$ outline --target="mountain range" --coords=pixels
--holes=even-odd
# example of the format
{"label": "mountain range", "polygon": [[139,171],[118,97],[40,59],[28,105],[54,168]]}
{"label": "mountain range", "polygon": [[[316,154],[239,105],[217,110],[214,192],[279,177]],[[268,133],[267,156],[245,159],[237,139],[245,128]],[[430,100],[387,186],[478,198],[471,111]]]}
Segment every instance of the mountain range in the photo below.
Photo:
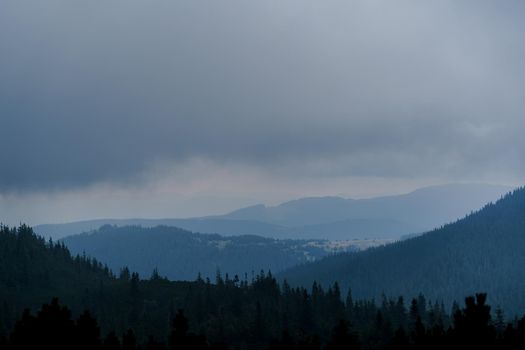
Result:
{"label": "mountain range", "polygon": [[264,237],[282,239],[325,239],[334,240],[375,239],[380,238],[391,239],[432,229],[456,220],[492,201],[496,200],[512,189],[506,186],[479,184],[453,184],[422,188],[407,194],[367,199],[347,199],[339,197],[322,197],[297,199],[275,206],[256,205],[236,210],[225,215],[180,219],[101,219],[59,224],[36,225],[34,229],[38,234],[56,239],[75,234],[95,230],[104,225],[126,226],[137,225],[145,227],[166,226],[175,226],[189,231],[227,235],[258,235]]}

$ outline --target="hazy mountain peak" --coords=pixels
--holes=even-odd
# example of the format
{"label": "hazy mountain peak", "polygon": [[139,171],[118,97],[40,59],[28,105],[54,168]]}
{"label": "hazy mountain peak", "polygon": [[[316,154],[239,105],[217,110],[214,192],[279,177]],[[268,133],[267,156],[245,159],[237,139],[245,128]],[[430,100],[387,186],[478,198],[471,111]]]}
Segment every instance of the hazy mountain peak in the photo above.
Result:
{"label": "hazy mountain peak", "polygon": [[299,206],[311,204],[315,205],[320,204],[342,203],[353,199],[348,199],[338,196],[322,196],[318,197],[305,197],[284,202],[274,207],[280,207]]}
{"label": "hazy mountain peak", "polygon": [[486,183],[450,183],[446,184],[435,185],[419,188],[407,193],[407,195],[419,194],[424,193],[446,193],[450,191],[489,191],[500,192],[504,191],[505,193],[510,191],[514,188],[512,186],[492,184]]}
{"label": "hazy mountain peak", "polygon": [[264,214],[264,210],[265,211],[267,207],[263,204],[255,204],[257,205],[253,205],[235,210],[225,215],[231,216],[229,217],[234,218],[239,216],[245,219],[251,217],[258,217]]}

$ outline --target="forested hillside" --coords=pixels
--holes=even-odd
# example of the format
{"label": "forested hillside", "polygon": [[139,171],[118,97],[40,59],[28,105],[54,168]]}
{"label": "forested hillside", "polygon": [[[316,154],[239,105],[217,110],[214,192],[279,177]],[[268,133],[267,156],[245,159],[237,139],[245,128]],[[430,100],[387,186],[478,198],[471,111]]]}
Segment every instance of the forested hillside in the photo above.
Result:
{"label": "forested hillside", "polygon": [[73,258],[63,245],[44,241],[35,235],[29,227],[22,226],[17,229],[0,228],[1,259],[0,300],[0,347],[15,350],[38,348],[64,348],[121,350],[200,349],[308,349],[312,350],[357,349],[431,349],[478,347],[494,349],[516,349],[525,344],[525,319],[505,321],[504,314],[487,306],[484,293],[467,299],[464,307],[446,305],[420,295],[411,300],[400,298],[383,298],[378,302],[357,299],[350,294],[342,295],[338,283],[326,288],[314,283],[311,288],[294,288],[285,282],[280,285],[270,273],[259,272],[252,280],[218,275],[214,281],[199,279],[193,282],[171,282],[154,273],[146,280],[124,268],[117,278],[99,263],[82,257]]}
{"label": "forested hillside", "polygon": [[309,261],[316,260],[333,252],[327,242],[311,240],[277,240],[254,236],[234,236],[226,237],[215,234],[198,234],[174,227],[161,226],[150,228],[135,226],[118,227],[107,225],[96,231],[68,237],[62,240],[73,254],[87,254],[107,263],[109,267],[116,271],[125,266],[143,275],[148,275],[155,269],[171,280],[194,280],[199,273],[204,277],[214,278],[218,270],[228,273],[232,276],[251,276],[254,271],[269,270],[276,272]]}
{"label": "forested hillside", "polygon": [[525,312],[525,226],[525,190],[522,188],[509,194],[495,204],[491,204],[461,220],[415,238],[353,254],[343,254],[327,258],[315,263],[307,264],[286,271],[281,277],[288,279],[293,285],[310,285],[315,279],[325,285],[338,281],[344,290],[351,288],[354,295],[360,298],[378,298],[383,293],[390,296],[401,295],[409,296],[420,292],[432,298],[437,298],[449,303],[475,291],[487,291],[492,304],[500,306],[508,312]]}
{"label": "forested hillside", "polygon": [[111,281],[112,277],[111,271],[95,260],[77,257],[73,258],[68,250],[63,244],[50,242],[46,242],[41,238],[34,235],[31,228],[23,226],[17,229],[0,226],[0,298],[4,303],[0,305],[3,315],[11,315],[22,310],[23,307],[35,307],[55,296],[59,295],[68,302],[77,303],[83,298],[85,290],[92,290]]}

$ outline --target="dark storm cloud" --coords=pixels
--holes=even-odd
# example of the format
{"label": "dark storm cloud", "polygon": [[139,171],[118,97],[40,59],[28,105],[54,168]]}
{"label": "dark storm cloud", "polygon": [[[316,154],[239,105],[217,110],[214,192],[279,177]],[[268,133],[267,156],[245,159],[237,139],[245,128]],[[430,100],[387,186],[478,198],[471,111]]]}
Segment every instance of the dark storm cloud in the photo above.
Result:
{"label": "dark storm cloud", "polygon": [[525,102],[523,23],[524,8],[521,2],[432,1],[291,1],[126,1],[104,2],[58,1],[3,1],[0,7],[0,163],[0,191],[35,190],[83,186],[101,182],[135,181],[158,161],[177,164],[192,158],[260,165],[278,172],[302,173],[301,164],[322,159],[327,166],[318,175],[413,176],[444,171],[459,177],[494,169],[504,173],[521,174],[524,143],[520,134]]}

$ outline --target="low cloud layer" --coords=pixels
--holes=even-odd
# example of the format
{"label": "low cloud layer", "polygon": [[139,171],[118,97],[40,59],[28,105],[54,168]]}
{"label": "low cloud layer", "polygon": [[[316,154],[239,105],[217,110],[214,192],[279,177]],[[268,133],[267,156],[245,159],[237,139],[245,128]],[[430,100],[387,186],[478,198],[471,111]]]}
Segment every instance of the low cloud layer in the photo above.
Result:
{"label": "low cloud layer", "polygon": [[308,178],[311,184],[341,177],[404,178],[418,183],[425,178],[438,178],[447,181],[519,182],[523,178],[525,85],[524,6],[522,1],[423,1],[153,1],[115,1],[105,2],[7,0],[0,3],[0,163],[0,194],[79,190],[106,183],[112,186],[142,186],[164,175],[163,168],[182,168],[196,159],[220,167],[255,169],[259,173],[287,179]]}

